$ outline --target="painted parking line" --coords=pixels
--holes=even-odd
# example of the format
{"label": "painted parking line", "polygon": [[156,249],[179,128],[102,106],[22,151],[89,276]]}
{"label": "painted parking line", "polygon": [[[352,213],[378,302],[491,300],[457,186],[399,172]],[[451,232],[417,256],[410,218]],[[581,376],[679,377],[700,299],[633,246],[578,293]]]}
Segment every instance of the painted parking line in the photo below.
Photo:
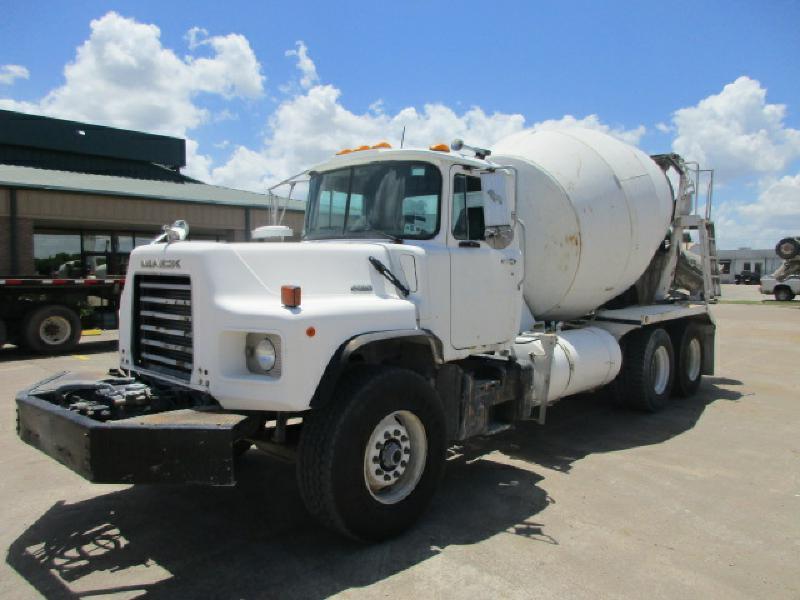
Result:
{"label": "painted parking line", "polygon": [[73,358],[79,360],[85,361],[89,361],[90,359],[90,357],[85,355],[72,355]]}

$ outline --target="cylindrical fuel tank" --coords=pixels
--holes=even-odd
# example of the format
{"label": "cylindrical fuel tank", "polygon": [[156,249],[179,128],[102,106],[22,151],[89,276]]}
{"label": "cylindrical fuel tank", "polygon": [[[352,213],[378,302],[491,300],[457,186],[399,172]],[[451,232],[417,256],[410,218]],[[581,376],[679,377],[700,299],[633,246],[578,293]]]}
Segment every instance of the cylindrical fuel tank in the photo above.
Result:
{"label": "cylindrical fuel tank", "polygon": [[[552,354],[547,402],[551,402],[561,398],[597,388],[612,382],[619,372],[622,361],[621,350],[618,342],[610,333],[597,327],[588,326],[584,328],[558,332]],[[514,348],[515,355],[520,358],[529,357],[533,360],[545,354],[540,338],[535,334],[527,334],[517,338]]]}
{"label": "cylindrical fuel tank", "polygon": [[525,282],[524,297],[536,320],[565,320],[583,316],[628,289],[643,273],[666,234],[672,217],[674,201],[667,177],[650,157],[636,148],[598,131],[575,128],[555,131],[523,131],[501,140],[493,149],[492,161],[501,164],[510,164],[517,168],[517,215],[524,223]]}

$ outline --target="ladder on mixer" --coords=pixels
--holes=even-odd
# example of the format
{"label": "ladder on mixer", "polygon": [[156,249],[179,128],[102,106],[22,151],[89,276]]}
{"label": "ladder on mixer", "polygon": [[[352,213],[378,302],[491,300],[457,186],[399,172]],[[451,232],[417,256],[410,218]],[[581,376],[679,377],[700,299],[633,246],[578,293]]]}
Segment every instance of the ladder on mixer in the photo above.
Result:
{"label": "ladder on mixer", "polygon": [[700,219],[700,223],[698,223],[699,239],[701,245],[704,295],[704,299],[708,302],[714,300],[721,295],[718,255],[716,245],[715,226],[712,220]]}

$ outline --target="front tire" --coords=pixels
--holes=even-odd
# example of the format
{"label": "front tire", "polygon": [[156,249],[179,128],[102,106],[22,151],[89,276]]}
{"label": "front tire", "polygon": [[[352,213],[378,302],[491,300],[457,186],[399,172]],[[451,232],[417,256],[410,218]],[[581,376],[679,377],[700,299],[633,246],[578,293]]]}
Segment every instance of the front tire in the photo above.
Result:
{"label": "front tire", "polygon": [[418,374],[405,369],[363,366],[344,376],[330,405],[311,413],[305,418],[298,453],[297,475],[301,494],[309,511],[327,526],[349,537],[363,541],[378,541],[398,535],[412,525],[425,510],[437,487],[444,465],[446,447],[445,420],[440,400],[431,385]]}
{"label": "front tire", "polygon": [[617,386],[618,392],[625,400],[626,404],[632,408],[652,413],[660,410],[668,403],[674,378],[674,351],[670,337],[663,328],[637,330],[627,336],[622,371]]}
{"label": "front tire", "polygon": [[794,293],[789,288],[785,287],[780,287],[775,290],[774,294],[776,301],[790,301],[794,299]]}

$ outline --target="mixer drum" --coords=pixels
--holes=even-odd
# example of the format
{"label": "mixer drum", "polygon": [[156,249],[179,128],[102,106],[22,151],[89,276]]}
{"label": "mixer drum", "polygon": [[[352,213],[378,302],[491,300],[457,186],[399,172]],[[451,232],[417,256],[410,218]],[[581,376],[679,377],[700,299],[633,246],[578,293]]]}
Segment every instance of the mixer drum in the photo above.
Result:
{"label": "mixer drum", "polygon": [[537,320],[563,320],[581,317],[628,289],[643,273],[667,233],[672,218],[674,203],[671,188],[664,173],[650,157],[636,148],[600,132],[576,128],[556,131],[523,131],[501,140],[493,149],[492,160],[497,163],[514,165],[518,171],[516,211],[525,226],[524,244],[525,270],[524,299]]}

